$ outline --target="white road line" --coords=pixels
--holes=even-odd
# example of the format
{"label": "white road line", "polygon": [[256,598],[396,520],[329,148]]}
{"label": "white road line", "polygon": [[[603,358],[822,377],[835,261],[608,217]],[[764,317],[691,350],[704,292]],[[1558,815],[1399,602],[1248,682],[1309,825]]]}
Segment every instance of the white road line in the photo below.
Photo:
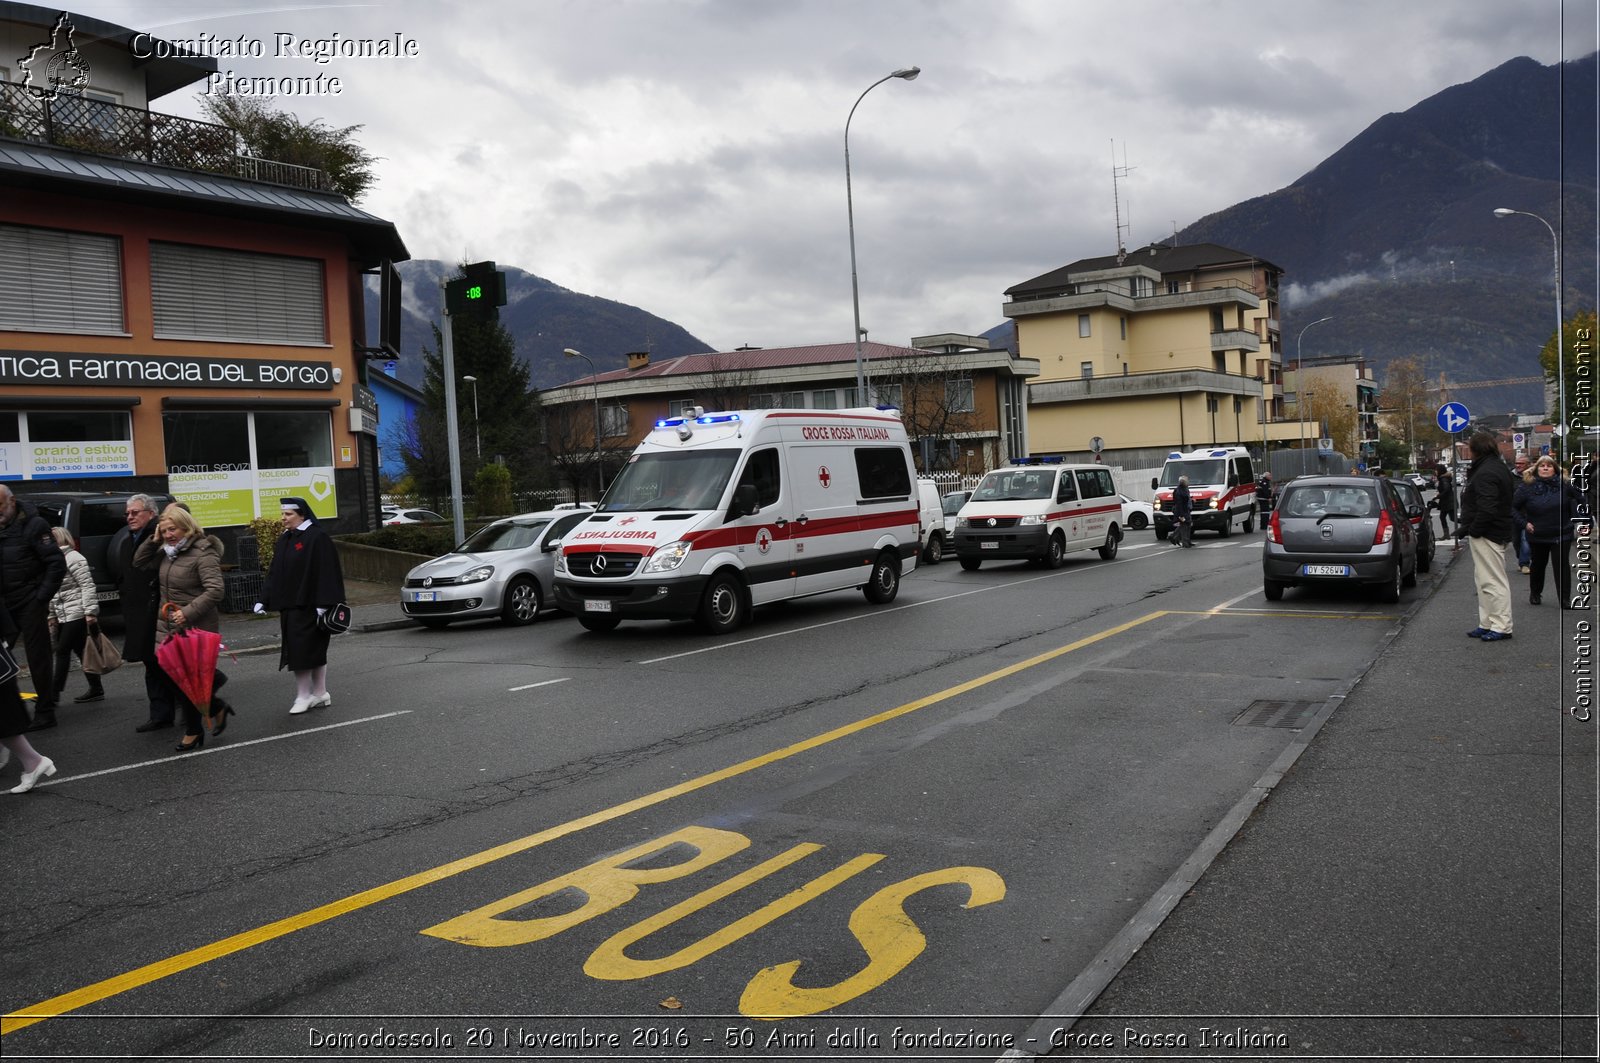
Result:
{"label": "white road line", "polygon": [[273,742],[408,714],[414,710],[399,710],[389,713],[240,742],[184,754],[173,753],[161,758],[78,775],[50,779],[38,783],[35,788],[59,785],[156,765],[171,764],[180,760],[190,760],[197,757],[226,752],[268,742]]}
{"label": "white road line", "polygon": [[530,684],[508,688],[508,692],[518,692],[559,683],[569,681],[570,677],[563,677]]}
{"label": "white road line", "polygon": [[1246,592],[1212,607],[1208,611],[1212,613],[1217,613],[1245,599],[1253,596],[1259,592],[1259,588],[1254,588]]}

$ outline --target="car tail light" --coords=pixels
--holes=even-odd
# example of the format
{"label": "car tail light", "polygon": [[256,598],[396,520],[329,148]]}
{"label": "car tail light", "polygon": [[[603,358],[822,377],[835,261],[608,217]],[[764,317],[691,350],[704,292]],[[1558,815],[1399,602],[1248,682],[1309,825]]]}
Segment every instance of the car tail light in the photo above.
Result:
{"label": "car tail light", "polygon": [[1377,527],[1374,534],[1373,545],[1381,545],[1390,542],[1394,536],[1395,528],[1388,511],[1382,509],[1379,514]]}
{"label": "car tail light", "polygon": [[1275,544],[1282,545],[1283,541],[1281,527],[1279,512],[1274,509],[1268,524],[1269,537],[1271,542]]}

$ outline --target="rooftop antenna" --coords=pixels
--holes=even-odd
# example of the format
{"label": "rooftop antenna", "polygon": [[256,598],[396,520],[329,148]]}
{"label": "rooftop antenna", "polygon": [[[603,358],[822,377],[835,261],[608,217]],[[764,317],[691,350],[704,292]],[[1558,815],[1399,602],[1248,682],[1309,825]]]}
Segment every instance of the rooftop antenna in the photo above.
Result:
{"label": "rooftop antenna", "polygon": [[1116,165],[1115,142],[1111,140],[1113,164],[1112,168],[1114,203],[1115,230],[1118,266],[1122,265],[1127,255],[1125,234],[1131,239],[1131,206],[1129,213],[1129,222],[1123,223],[1120,201],[1119,180],[1127,178],[1132,168],[1126,164],[1126,149],[1124,145],[1123,166]]}

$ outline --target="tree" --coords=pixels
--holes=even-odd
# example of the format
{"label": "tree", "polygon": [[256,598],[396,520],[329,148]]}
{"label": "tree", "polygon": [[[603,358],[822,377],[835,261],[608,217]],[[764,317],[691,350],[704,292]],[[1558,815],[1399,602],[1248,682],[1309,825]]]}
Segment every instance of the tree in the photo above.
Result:
{"label": "tree", "polygon": [[[1562,331],[1561,360],[1565,368],[1566,420],[1569,429],[1576,431],[1592,431],[1597,422],[1595,385],[1597,376],[1595,360],[1597,316],[1595,311],[1580,311],[1565,321]],[[1556,337],[1553,333],[1540,352],[1539,361],[1547,379],[1552,383],[1558,383]],[[1552,423],[1560,423],[1561,410],[1553,408],[1550,412]]]}
{"label": "tree", "polygon": [[872,362],[872,385],[877,400],[898,406],[917,459],[924,472],[955,468],[961,442],[975,429],[974,405],[976,397],[972,375],[946,353],[909,348],[902,354]]}
{"label": "tree", "polygon": [[359,199],[376,178],[374,166],[378,160],[355,142],[354,135],[362,129],[360,124],[335,129],[319,119],[306,123],[287,111],[274,110],[260,97],[221,94],[201,96],[202,106],[214,121],[229,128],[239,137],[245,154],[324,171],[329,177],[335,191],[353,201]]}
{"label": "tree", "polygon": [[1451,437],[1438,428],[1435,415],[1439,402],[1439,393],[1431,390],[1419,362],[1412,356],[1392,360],[1388,365],[1380,398],[1383,421],[1391,436],[1404,441],[1408,451],[1433,452],[1448,446]]}

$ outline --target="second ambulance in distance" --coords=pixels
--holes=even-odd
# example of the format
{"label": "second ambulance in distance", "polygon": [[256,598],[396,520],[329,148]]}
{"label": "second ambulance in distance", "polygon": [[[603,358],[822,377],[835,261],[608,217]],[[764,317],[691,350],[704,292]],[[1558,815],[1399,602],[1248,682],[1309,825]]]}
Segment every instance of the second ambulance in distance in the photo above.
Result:
{"label": "second ambulance in distance", "polygon": [[684,416],[659,420],[610,486],[597,511],[566,534],[556,564],[555,601],[591,631],[608,631],[624,619],[696,619],[711,633],[729,632],[744,624],[754,606],[834,590],[861,588],[870,602],[881,604],[894,600],[902,573],[914,569],[921,542],[913,466],[904,426],[896,412],[872,409],[733,411],[707,414],[696,408]]}

